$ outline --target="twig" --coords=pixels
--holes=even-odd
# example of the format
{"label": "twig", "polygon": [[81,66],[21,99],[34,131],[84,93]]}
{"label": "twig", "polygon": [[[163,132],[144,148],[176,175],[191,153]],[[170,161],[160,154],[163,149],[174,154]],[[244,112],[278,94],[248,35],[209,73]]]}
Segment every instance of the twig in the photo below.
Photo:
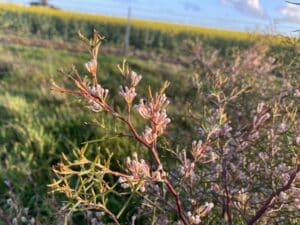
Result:
{"label": "twig", "polygon": [[11,224],[6,216],[4,215],[2,210],[0,208],[0,220],[2,220],[2,222],[6,225],[11,225]]}
{"label": "twig", "polygon": [[296,178],[297,175],[300,171],[300,165],[298,165],[296,170],[292,173],[291,172],[290,177],[288,181],[285,185],[273,192],[265,202],[263,205],[256,213],[247,223],[247,225],[252,225],[256,223],[256,221],[260,219],[267,210],[277,195],[278,197],[280,193],[285,191],[289,189]]}

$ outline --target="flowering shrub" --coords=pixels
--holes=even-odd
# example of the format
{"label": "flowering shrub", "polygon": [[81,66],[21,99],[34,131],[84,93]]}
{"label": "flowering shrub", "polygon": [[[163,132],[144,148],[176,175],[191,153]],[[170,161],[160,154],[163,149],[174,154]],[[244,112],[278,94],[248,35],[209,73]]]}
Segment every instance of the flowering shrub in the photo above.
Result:
{"label": "flowering shrub", "polygon": [[[191,112],[190,118],[199,129],[200,137],[187,147],[179,146],[174,150],[164,142],[164,137],[171,120],[167,113],[167,108],[170,103],[165,93],[170,84],[166,81],[156,93],[149,87],[147,96],[138,100],[137,87],[143,77],[131,70],[125,61],[118,68],[124,81],[119,92],[125,103],[125,109],[113,106],[109,97],[110,90],[103,87],[97,77],[97,56],[103,38],[94,30],[90,41],[79,32],[79,36],[89,48],[92,59],[84,65],[91,78],[83,78],[73,65],[70,73],[61,72],[70,78],[76,86],[75,90],[61,87],[53,83],[53,90],[78,96],[83,99],[88,109],[98,113],[107,113],[127,126],[126,134],[121,134],[125,138],[130,138],[136,141],[141,149],[148,153],[139,155],[135,152],[122,161],[121,165],[112,164],[113,154],[109,152],[107,158],[96,156],[93,160],[86,157],[87,145],[74,153],[74,159],[63,155],[63,161],[55,166],[53,170],[57,178],[49,187],[54,191],[62,193],[69,199],[62,210],[65,214],[65,225],[74,212],[82,212],[85,217],[89,219],[91,224],[107,224],[112,221],[117,224],[254,224],[258,221],[262,224],[287,224],[295,224],[299,221],[300,199],[300,189],[298,185],[300,168],[299,163],[300,130],[299,117],[299,87],[290,86],[289,90],[284,90],[262,102],[248,112],[233,111],[235,104],[240,104],[240,99],[250,93],[252,82],[244,82],[243,77],[236,78],[241,72],[235,61],[232,67],[232,76],[227,74],[228,70],[218,71],[210,70],[208,83],[202,82],[201,77],[196,75],[193,84],[199,92],[195,99],[204,96],[197,102],[203,105],[203,112]],[[259,65],[263,57],[249,51],[242,67],[245,72],[251,66]],[[142,132],[136,123],[136,116],[144,121],[144,128]],[[255,72],[262,73],[271,70],[273,66],[263,66]],[[121,207],[112,207],[110,201],[118,201]],[[138,210],[132,211],[130,206],[140,204]],[[166,160],[165,155],[170,156]]]}

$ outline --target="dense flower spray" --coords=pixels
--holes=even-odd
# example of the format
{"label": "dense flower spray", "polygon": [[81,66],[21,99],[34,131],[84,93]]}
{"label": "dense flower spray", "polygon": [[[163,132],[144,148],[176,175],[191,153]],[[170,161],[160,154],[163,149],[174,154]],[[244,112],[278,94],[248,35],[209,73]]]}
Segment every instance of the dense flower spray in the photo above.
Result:
{"label": "dense flower spray", "polygon": [[[109,114],[126,126],[130,133],[122,136],[135,140],[143,151],[149,153],[150,157],[144,159],[135,152],[123,162],[123,170],[113,170],[110,165],[112,156],[110,153],[106,160],[98,156],[93,160],[86,159],[87,146],[78,151],[74,151],[75,161],[63,155],[63,161],[52,169],[58,178],[50,186],[52,190],[64,193],[69,200],[63,210],[67,211],[65,225],[73,211],[87,211],[87,217],[93,219],[93,223],[109,217],[115,224],[120,224],[119,219],[127,212],[126,209],[137,195],[140,199],[141,207],[130,217],[130,224],[135,224],[139,216],[153,214],[151,224],[201,224],[212,215],[217,215],[219,223],[231,225],[238,223],[251,225],[260,220],[264,225],[268,223],[262,218],[273,218],[278,210],[285,208],[293,212],[300,209],[298,180],[300,171],[299,160],[299,151],[295,150],[300,144],[298,112],[295,108],[295,101],[283,102],[281,92],[272,106],[265,102],[258,103],[248,115],[246,122],[234,123],[235,119],[228,114],[229,106],[250,89],[247,85],[239,88],[229,86],[236,82],[237,68],[231,77],[209,69],[209,84],[202,84],[206,88],[211,85],[210,93],[200,93],[205,96],[203,102],[212,108],[202,113],[205,117],[199,126],[201,133],[200,138],[181,150],[167,149],[174,160],[174,165],[168,165],[164,160],[163,144],[159,140],[166,132],[171,121],[166,109],[170,103],[165,91],[171,83],[165,82],[156,93],[149,87],[147,95],[139,99],[138,86],[143,77],[130,69],[126,61],[117,66],[124,81],[119,90],[119,94],[125,103],[125,112],[116,110],[110,102],[108,89],[99,82],[97,75],[98,67],[97,58],[102,37],[94,30],[90,41],[79,32],[79,36],[87,45],[91,54],[91,60],[84,65],[91,79],[83,79],[74,66],[70,69],[73,76],[63,71],[75,84],[76,90],[65,89],[53,83],[53,90],[78,96],[83,99],[87,108],[92,111]],[[120,197],[127,196],[125,203],[117,212],[107,204],[111,196]],[[138,129],[132,118],[134,113],[143,123],[143,127]],[[290,148],[288,163],[283,162],[284,148]],[[259,62],[264,58],[252,51],[246,61],[257,57]],[[298,98],[297,88],[286,95]],[[196,87],[201,88],[201,79],[196,79]],[[94,217],[92,211],[100,211],[101,215]],[[267,71],[271,67],[265,67],[258,71]],[[191,117],[195,118],[198,113],[192,112]],[[269,183],[265,177],[271,178]],[[257,65],[256,60],[251,65]],[[296,135],[291,136],[288,131]]]}

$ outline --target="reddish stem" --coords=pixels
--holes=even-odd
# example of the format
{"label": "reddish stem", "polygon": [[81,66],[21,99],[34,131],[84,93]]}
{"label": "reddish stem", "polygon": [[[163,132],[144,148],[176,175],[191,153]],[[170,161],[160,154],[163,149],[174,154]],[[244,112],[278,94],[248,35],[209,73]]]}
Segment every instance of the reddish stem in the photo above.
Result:
{"label": "reddish stem", "polygon": [[2,222],[6,225],[10,225],[10,223],[8,219],[3,213],[1,209],[0,210],[0,220],[2,220]]}
{"label": "reddish stem", "polygon": [[297,175],[300,171],[300,166],[299,164],[297,168],[292,174],[291,172],[290,177],[287,183],[283,186],[272,193],[262,206],[256,213],[247,223],[247,225],[252,225],[256,223],[264,214],[272,203],[276,196],[279,196],[280,193],[285,191],[289,189],[296,178]]}
{"label": "reddish stem", "polygon": [[169,181],[169,180],[166,179],[166,183],[168,188],[171,193],[175,198],[176,200],[176,204],[178,213],[181,220],[184,224],[184,225],[188,225],[188,223],[183,213],[181,202],[180,197],[179,199],[179,195],[175,190],[172,185]]}
{"label": "reddish stem", "polygon": [[224,216],[226,213],[227,217],[228,223],[230,225],[232,225],[231,208],[231,201],[230,194],[228,189],[227,172],[226,164],[227,160],[225,159],[223,159],[223,164],[222,162],[223,169],[224,181],[224,185],[225,193],[226,197],[224,203]]}

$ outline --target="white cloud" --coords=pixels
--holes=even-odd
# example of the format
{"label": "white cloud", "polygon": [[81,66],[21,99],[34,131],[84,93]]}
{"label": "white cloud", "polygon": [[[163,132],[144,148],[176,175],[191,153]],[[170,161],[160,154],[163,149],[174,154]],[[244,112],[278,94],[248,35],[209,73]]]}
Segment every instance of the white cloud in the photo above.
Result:
{"label": "white cloud", "polygon": [[291,22],[300,22],[300,6],[298,5],[291,4],[287,4],[287,5],[280,9],[280,13],[283,17],[283,20],[287,20]]}
{"label": "white cloud", "polygon": [[242,12],[253,16],[257,16],[261,17],[264,16],[264,12],[261,6],[260,1],[261,0],[221,0],[222,3],[231,5]]}

